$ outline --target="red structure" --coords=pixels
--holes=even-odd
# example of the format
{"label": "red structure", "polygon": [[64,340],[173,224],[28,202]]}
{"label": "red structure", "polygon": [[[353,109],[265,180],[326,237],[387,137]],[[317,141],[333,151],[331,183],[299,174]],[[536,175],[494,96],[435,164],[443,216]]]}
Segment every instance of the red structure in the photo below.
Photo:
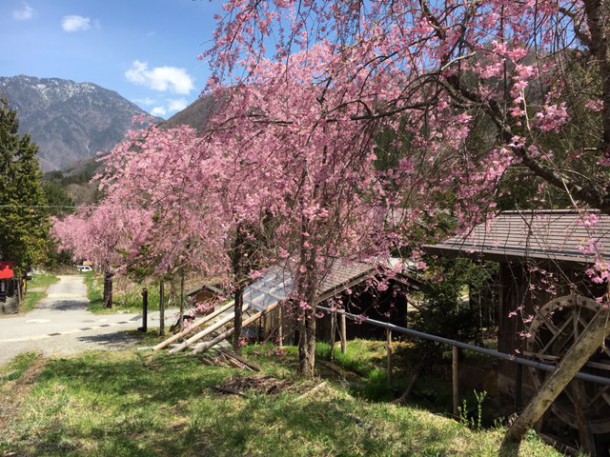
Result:
{"label": "red structure", "polygon": [[4,280],[13,279],[15,276],[12,264],[11,262],[0,262],[0,280]]}

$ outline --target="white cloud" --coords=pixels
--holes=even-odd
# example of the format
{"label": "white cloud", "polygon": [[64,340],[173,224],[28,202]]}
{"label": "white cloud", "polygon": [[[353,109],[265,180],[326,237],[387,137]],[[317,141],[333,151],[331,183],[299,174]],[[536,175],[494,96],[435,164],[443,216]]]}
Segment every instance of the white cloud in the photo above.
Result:
{"label": "white cloud", "polygon": [[188,106],[188,101],[184,98],[180,99],[168,100],[168,111],[173,112],[175,112],[180,111],[184,109]]}
{"label": "white cloud", "polygon": [[32,19],[34,15],[35,11],[30,5],[25,2],[23,2],[23,8],[19,10],[14,10],[13,13],[13,18],[18,21],[26,21]]}
{"label": "white cloud", "polygon": [[185,69],[181,68],[164,66],[150,69],[147,63],[135,60],[130,69],[126,71],[125,76],[130,82],[147,87],[156,91],[165,92],[170,92],[182,95],[188,95],[194,88],[194,80]]}
{"label": "white cloud", "polygon": [[157,103],[157,100],[149,97],[145,97],[147,98],[139,99],[134,99],[135,103],[140,104],[146,106],[151,106]]}
{"label": "white cloud", "polygon": [[[184,109],[188,106],[188,101],[183,98],[181,99],[167,99],[163,101],[159,100],[153,102],[157,105],[149,111],[151,115],[166,118],[173,114]],[[151,99],[144,99],[139,102],[147,102],[152,101]],[[149,102],[148,105],[153,106]]]}
{"label": "white cloud", "polygon": [[64,16],[62,20],[62,26],[63,30],[70,33],[80,31],[88,31],[91,27],[91,20],[92,19],[76,15],[71,15],[67,16]]}
{"label": "white cloud", "polygon": [[154,108],[149,112],[154,116],[161,117],[165,117],[167,114],[166,108],[159,106]]}

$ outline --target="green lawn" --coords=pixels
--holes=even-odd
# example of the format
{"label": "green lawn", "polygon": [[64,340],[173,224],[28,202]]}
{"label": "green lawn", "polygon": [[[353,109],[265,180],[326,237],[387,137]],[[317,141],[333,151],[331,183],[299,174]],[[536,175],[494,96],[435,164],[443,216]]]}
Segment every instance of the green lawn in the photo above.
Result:
{"label": "green lawn", "polygon": [[292,348],[281,355],[267,349],[248,348],[248,357],[264,368],[262,374],[203,364],[196,356],[136,351],[88,353],[75,358],[45,360],[34,355],[23,356],[0,370],[0,391],[3,401],[0,411],[0,456],[375,456],[560,456],[531,433],[521,446],[502,446],[503,428],[475,432],[459,422],[420,409],[370,401],[352,395],[342,383],[329,381],[324,389],[300,399],[301,395],[320,383],[321,379],[303,380],[294,374],[295,360]]}
{"label": "green lawn", "polygon": [[[85,283],[87,287],[88,296],[90,303],[88,310],[97,314],[103,314],[114,313],[119,311],[128,312],[141,312],[142,308],[142,286],[129,288],[129,291],[120,292],[115,290],[113,297],[113,307],[109,309],[103,306],[103,275],[97,275],[93,272],[89,272],[85,274]],[[148,287],[148,311],[159,310],[159,295],[158,286]]]}

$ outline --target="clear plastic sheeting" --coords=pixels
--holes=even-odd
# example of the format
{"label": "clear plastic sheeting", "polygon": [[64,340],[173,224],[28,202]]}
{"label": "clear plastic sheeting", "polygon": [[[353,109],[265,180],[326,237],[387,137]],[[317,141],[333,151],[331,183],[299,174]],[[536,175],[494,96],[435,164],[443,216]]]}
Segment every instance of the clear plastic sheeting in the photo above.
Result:
{"label": "clear plastic sheeting", "polygon": [[261,311],[268,308],[271,305],[287,299],[294,290],[295,286],[292,277],[288,271],[283,268],[275,267],[270,269],[264,277],[258,281],[246,287],[244,291],[244,304],[249,304],[251,310]]}

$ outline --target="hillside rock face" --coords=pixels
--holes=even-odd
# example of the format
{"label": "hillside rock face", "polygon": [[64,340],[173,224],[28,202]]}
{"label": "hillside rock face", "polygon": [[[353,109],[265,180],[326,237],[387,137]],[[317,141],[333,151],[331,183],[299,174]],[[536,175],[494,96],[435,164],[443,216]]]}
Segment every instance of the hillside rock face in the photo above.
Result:
{"label": "hillside rock face", "polygon": [[17,110],[20,121],[20,134],[29,133],[39,148],[39,158],[43,171],[60,170],[80,160],[94,156],[99,152],[108,152],[123,138],[124,134],[130,127],[134,116],[147,113],[115,92],[100,87],[91,83],[76,83],[72,81],[53,78],[40,78],[25,76],[15,77],[0,77],[0,95],[7,98],[11,107]]}

